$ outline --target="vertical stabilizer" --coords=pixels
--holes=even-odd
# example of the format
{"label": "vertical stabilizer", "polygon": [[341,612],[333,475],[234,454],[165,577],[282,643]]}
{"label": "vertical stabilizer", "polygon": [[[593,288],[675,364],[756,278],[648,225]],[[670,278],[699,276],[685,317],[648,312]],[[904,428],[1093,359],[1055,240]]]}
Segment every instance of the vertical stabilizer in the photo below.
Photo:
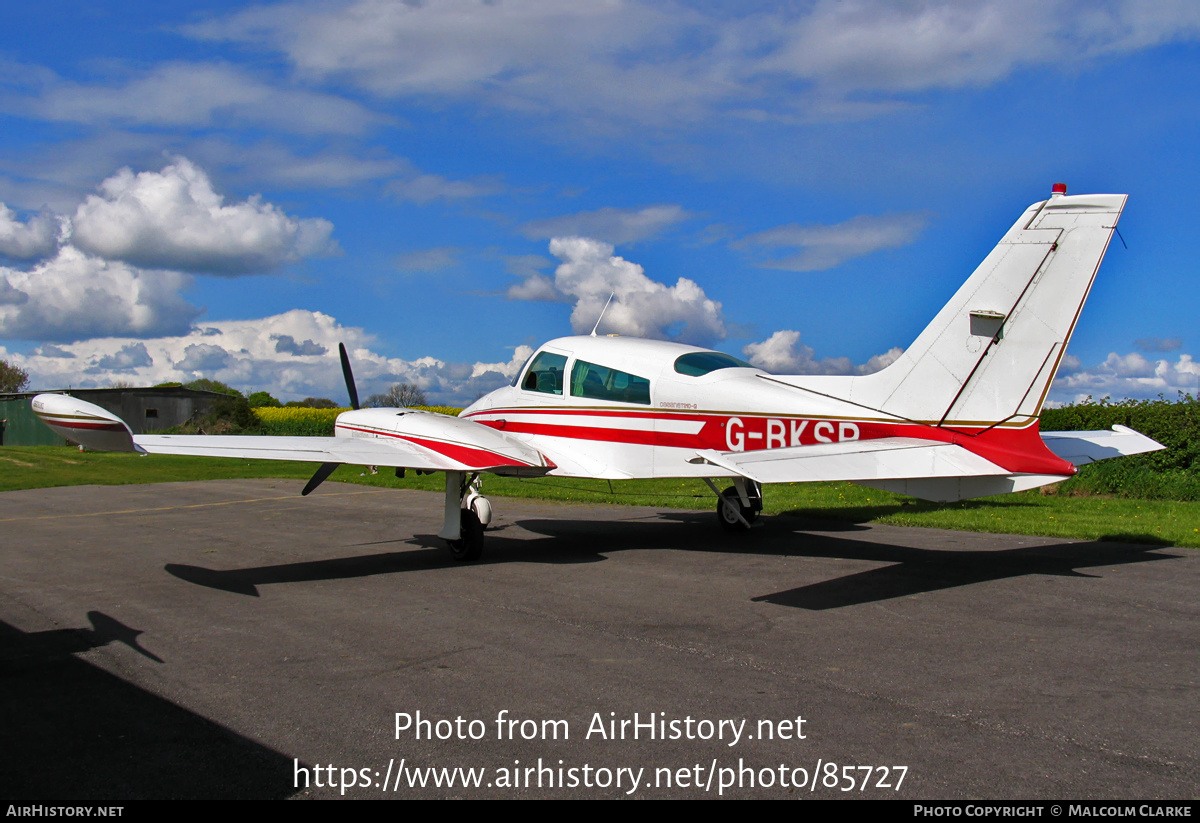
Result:
{"label": "vertical stabilizer", "polygon": [[895,418],[949,427],[1031,423],[1039,413],[1126,201],[1127,195],[1068,195],[1060,183],[1049,200],[1031,205],[946,305],[899,359],[881,372],[837,384],[800,377],[785,378],[791,384],[820,390]]}

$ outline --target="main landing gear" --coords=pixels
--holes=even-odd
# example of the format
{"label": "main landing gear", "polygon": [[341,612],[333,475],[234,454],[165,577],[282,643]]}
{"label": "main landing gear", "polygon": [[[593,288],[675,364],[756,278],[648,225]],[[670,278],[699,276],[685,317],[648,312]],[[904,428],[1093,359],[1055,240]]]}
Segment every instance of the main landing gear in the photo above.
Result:
{"label": "main landing gear", "polygon": [[492,508],[490,502],[480,494],[480,480],[478,475],[464,472],[448,471],[446,475],[444,522],[438,536],[446,540],[453,559],[460,561],[472,561],[481,558],[484,546],[484,529],[492,519]]}
{"label": "main landing gear", "polygon": [[734,479],[734,485],[720,492],[712,480],[705,478],[706,483],[718,497],[717,510],[717,518],[723,530],[736,532],[749,530],[757,520],[763,506],[761,484],[745,478],[739,477]]}

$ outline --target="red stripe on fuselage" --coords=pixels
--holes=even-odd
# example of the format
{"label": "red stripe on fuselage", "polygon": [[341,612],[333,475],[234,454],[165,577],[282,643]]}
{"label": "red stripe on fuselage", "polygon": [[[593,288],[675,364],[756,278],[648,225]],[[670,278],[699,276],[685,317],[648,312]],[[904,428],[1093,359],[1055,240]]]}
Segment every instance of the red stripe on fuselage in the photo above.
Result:
{"label": "red stripe on fuselage", "polygon": [[[748,451],[890,437],[905,437],[954,443],[1014,473],[1072,475],[1077,471],[1073,465],[1050,452],[1041,439],[1037,422],[1021,428],[976,426],[948,428],[920,424],[770,415],[691,412],[626,411],[622,410],[512,408],[473,413],[469,419],[506,432],[638,445],[722,451]],[[698,434],[623,429],[615,426],[583,426],[559,424],[552,421],[558,415],[590,416],[599,420],[627,418],[703,422]],[[546,415],[547,422],[508,419],[504,415]]]}

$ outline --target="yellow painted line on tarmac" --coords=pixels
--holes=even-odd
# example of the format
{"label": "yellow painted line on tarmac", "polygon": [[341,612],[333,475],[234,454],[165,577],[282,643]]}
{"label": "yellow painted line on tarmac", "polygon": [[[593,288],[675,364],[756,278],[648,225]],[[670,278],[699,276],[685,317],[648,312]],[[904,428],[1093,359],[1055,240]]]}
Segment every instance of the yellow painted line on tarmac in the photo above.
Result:
{"label": "yellow painted line on tarmac", "polygon": [[[181,505],[139,509],[106,511],[71,514],[38,515],[7,518],[0,518],[0,523],[28,520],[61,519],[147,513],[253,503],[268,501],[287,500],[301,500],[299,496],[293,495]],[[322,493],[321,497],[345,496],[386,492],[389,489],[371,489],[366,490],[347,492]]]}

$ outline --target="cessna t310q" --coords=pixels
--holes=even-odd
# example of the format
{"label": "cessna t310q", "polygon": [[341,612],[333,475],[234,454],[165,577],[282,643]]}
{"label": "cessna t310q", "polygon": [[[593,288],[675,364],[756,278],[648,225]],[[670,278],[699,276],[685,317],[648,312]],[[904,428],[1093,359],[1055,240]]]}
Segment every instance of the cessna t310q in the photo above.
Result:
{"label": "cessna t310q", "polygon": [[[122,420],[100,407],[58,393],[35,396],[32,408],[51,429],[91,449],[321,462],[304,491],[306,495],[343,463],[445,473],[444,522],[439,533],[459,560],[479,558],[492,506],[479,492],[479,474],[605,478],[700,478],[716,493],[719,523],[730,530],[748,529],[761,510],[763,484],[811,481],[849,481],[936,501],[951,501],[1029,489],[1068,478],[1084,463],[1163,448],[1148,437],[1118,425],[1112,431],[1040,433],[1038,417],[1127,198],[1123,195],[1069,195],[1059,183],[1048,200],[1031,205],[903,355],[880,372],[864,376],[773,375],[724,353],[663,341],[592,335],[561,338],[545,344],[530,358],[511,385],[489,393],[455,417],[407,409],[360,408],[344,346],[341,359],[353,410],[338,415],[334,437],[133,435]],[[719,492],[716,480],[731,479],[733,485]]]}

